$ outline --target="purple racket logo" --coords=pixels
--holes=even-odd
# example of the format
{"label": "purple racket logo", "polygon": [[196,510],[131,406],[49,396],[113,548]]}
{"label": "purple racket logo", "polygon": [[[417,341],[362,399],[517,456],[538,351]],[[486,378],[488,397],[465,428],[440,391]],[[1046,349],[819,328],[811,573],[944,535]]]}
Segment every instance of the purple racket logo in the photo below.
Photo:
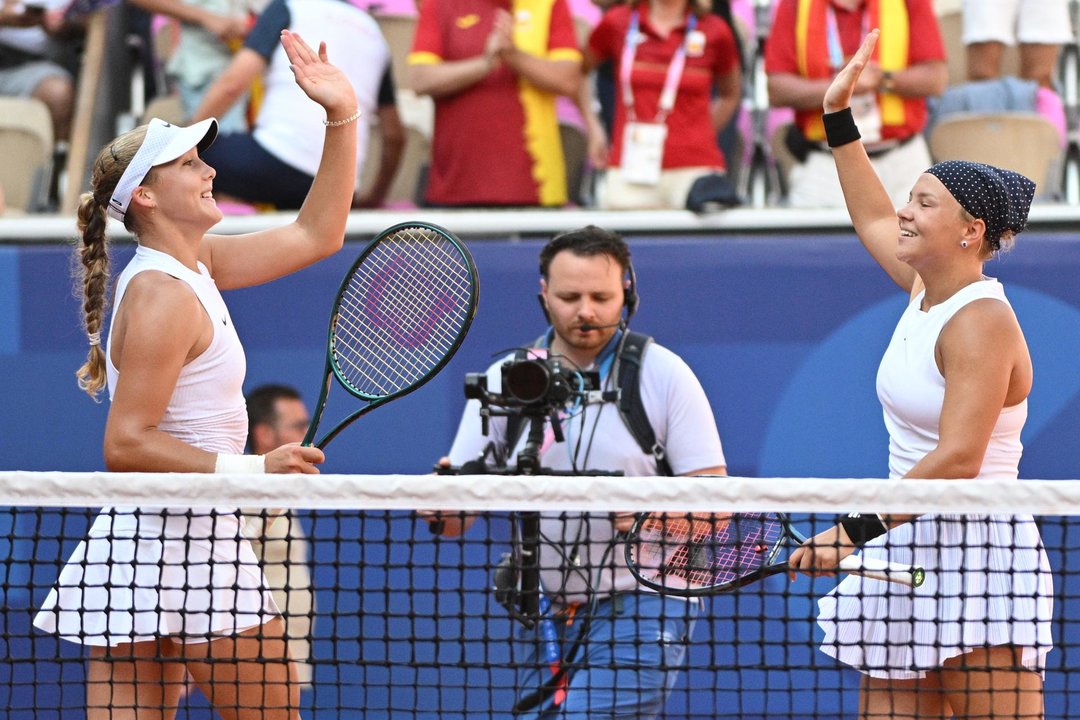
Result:
{"label": "purple racket logo", "polygon": [[[428,345],[446,317],[454,312],[457,304],[446,290],[432,292],[430,288],[416,289],[418,283],[430,284],[430,279],[419,278],[411,268],[409,258],[397,253],[371,278],[367,293],[363,299],[363,307],[370,324],[385,332],[398,346],[413,349]],[[415,302],[415,297],[422,297],[426,302],[423,306]]]}

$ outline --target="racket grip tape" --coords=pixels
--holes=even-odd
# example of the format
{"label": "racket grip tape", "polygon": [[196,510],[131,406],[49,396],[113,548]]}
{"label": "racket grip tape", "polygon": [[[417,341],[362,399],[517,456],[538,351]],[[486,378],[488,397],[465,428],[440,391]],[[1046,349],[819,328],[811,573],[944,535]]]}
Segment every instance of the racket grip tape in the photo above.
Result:
{"label": "racket grip tape", "polygon": [[896,563],[850,555],[842,559],[839,564],[839,569],[844,572],[868,578],[881,580],[906,585],[912,587],[919,587],[925,582],[925,570],[921,567]]}

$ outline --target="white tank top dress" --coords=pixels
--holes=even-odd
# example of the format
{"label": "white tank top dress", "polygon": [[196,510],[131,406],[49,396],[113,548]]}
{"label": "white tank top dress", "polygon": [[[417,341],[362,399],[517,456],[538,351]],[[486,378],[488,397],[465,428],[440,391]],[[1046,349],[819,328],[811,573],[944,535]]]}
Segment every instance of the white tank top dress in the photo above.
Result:
{"label": "white tank top dress", "polygon": [[[33,622],[38,628],[79,644],[106,646],[170,637],[185,642],[205,642],[263,624],[279,613],[249,542],[244,537],[237,507],[167,509],[151,507],[105,507],[90,528],[88,539],[78,545]],[[224,302],[205,266],[194,272],[169,255],[140,246],[116,282],[115,307],[119,308],[130,280],[141,271],[161,271],[190,285],[214,325],[214,337],[205,352],[183,367],[158,429],[207,452],[243,453],[247,430],[247,413],[242,387],[246,371],[246,357]],[[106,347],[106,371],[111,399],[119,374]]]}
{"label": "white tank top dress", "polygon": [[[929,515],[895,528],[868,543],[861,551],[865,557],[924,566],[927,580],[919,589],[850,575],[820,601],[818,623],[826,633],[821,648],[827,654],[873,678],[914,679],[940,668],[946,660],[988,646],[1009,645],[1021,647],[1023,666],[1041,673],[1052,645],[1051,628],[1053,589],[1048,560],[1037,528],[1031,516],[1013,515]],[[941,330],[957,311],[971,302],[988,297],[1008,304],[1002,286],[992,278],[967,286],[939,305],[922,312],[923,293],[915,298],[903,314],[880,364],[876,385],[890,439],[890,478],[900,478],[937,445],[945,382],[935,362],[935,347]],[[1027,416],[1027,401],[1003,410],[994,428],[978,478],[955,482],[978,482],[979,478],[1016,479],[1022,450],[1020,434]]]}

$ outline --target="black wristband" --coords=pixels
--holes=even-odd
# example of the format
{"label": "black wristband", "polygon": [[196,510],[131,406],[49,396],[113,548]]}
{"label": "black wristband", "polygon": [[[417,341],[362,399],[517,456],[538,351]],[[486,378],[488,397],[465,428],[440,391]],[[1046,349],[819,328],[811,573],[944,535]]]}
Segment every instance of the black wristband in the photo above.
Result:
{"label": "black wristband", "polygon": [[850,514],[837,517],[837,523],[843,527],[853,545],[857,547],[862,547],[869,541],[884,534],[888,531],[888,527],[879,515],[871,514],[850,513]]}
{"label": "black wristband", "polygon": [[851,109],[849,107],[835,112],[823,114],[822,118],[828,146],[833,148],[859,140],[861,135],[854,121]]}

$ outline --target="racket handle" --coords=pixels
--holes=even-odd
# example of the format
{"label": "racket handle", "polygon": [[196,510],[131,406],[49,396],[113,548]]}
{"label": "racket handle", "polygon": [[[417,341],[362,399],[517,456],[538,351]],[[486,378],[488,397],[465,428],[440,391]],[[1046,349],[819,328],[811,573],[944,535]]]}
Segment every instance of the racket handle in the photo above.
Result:
{"label": "racket handle", "polygon": [[920,587],[925,579],[925,570],[921,567],[870,559],[855,555],[851,555],[842,559],[839,564],[839,569],[844,572],[863,577],[901,584],[911,587]]}

